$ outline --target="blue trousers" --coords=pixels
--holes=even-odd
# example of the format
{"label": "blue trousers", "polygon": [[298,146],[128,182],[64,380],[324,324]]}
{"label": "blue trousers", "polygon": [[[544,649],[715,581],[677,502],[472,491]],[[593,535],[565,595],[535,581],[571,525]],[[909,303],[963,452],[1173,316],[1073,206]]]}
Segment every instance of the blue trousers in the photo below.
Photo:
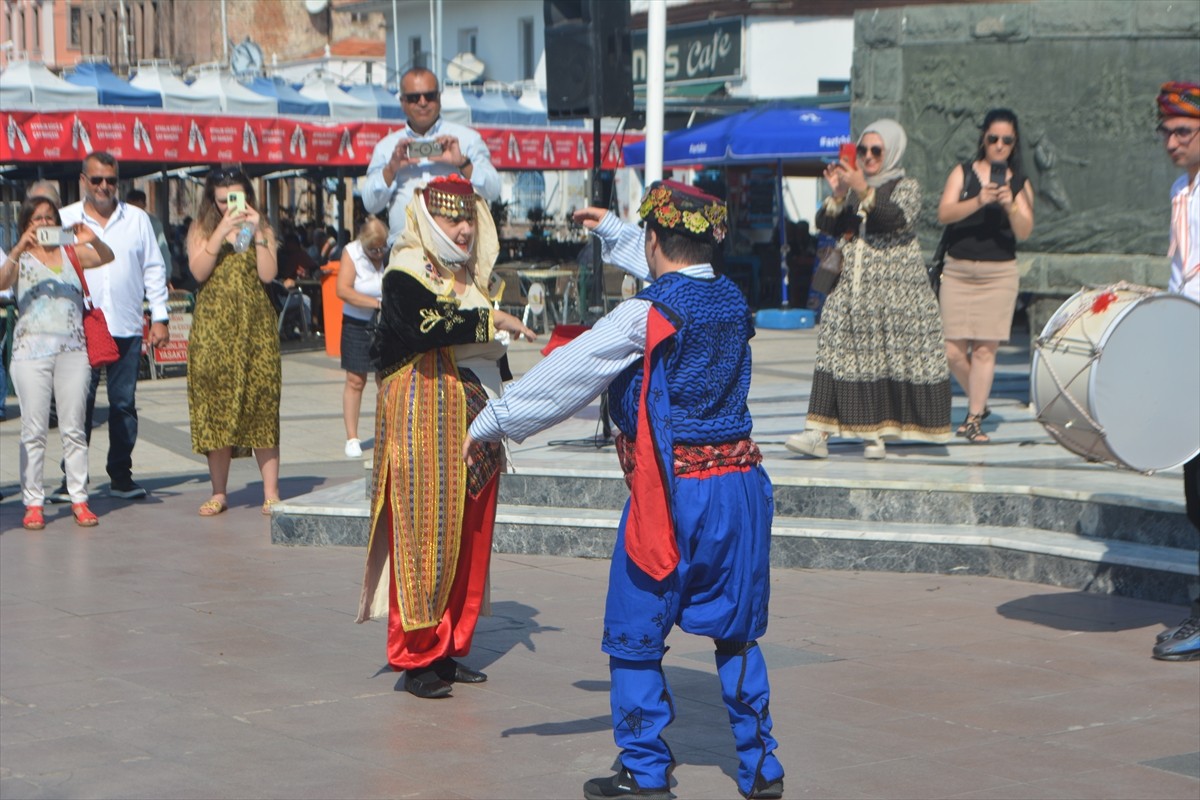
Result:
{"label": "blue trousers", "polygon": [[[138,419],[135,401],[135,394],[141,355],[142,337],[114,337],[120,354],[118,361],[106,367],[106,385],[109,408],[109,447],[107,457],[106,470],[112,481],[127,481],[132,479],[132,452],[138,436]],[[86,429],[89,445],[93,424],[95,403],[100,379],[100,370],[93,368],[87,396]]]}
{"label": "blue trousers", "polygon": [[774,754],[777,744],[772,734],[767,667],[756,641],[766,630],[769,593],[769,548],[773,505],[771,484],[761,467],[702,479],[678,478],[672,488],[680,562],[674,573],[662,581],[655,581],[629,561],[623,544],[628,505],[621,523],[610,570],[603,648],[610,655],[611,703],[615,742],[621,750],[621,761],[643,788],[666,788],[674,759],[662,733],[675,717],[671,691],[661,667],[666,637],[673,626],[715,639],[718,673],[739,759],[738,784],[744,795],[783,776],[783,768]]}

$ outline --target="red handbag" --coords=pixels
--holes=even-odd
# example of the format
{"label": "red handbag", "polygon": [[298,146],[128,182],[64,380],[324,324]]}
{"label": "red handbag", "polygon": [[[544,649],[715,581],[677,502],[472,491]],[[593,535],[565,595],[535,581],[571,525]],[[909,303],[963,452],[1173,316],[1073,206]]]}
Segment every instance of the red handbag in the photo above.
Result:
{"label": "red handbag", "polygon": [[90,366],[95,369],[115,363],[120,357],[119,349],[109,330],[102,310],[94,306],[84,274],[73,246],[65,246],[65,250],[81,282],[84,303],[82,323]]}

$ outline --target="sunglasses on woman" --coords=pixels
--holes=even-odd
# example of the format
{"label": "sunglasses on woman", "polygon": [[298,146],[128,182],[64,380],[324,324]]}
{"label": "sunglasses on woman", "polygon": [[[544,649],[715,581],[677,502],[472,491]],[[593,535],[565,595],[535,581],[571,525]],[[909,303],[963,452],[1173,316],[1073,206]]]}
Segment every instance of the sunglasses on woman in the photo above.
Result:
{"label": "sunglasses on woman", "polygon": [[869,148],[864,145],[857,145],[857,155],[864,158],[868,152],[876,158],[880,158],[883,154],[883,150],[882,146],[872,146]]}
{"label": "sunglasses on woman", "polygon": [[986,143],[990,146],[1002,141],[1004,145],[1011,146],[1015,141],[1015,137],[1007,135],[1003,136],[993,135],[990,134],[986,136]]}

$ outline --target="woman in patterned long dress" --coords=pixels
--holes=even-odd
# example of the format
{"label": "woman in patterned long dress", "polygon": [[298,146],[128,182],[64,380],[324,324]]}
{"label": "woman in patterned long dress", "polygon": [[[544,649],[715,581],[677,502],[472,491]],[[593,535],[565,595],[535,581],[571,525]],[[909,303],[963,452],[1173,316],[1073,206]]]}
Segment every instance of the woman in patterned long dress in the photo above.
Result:
{"label": "woman in patterned long dress", "polygon": [[454,660],[469,652],[485,591],[502,455],[499,445],[483,445],[469,468],[462,458],[466,429],[490,396],[498,396],[508,333],[534,340],[536,335],[513,316],[491,307],[504,286],[491,272],[500,246],[487,204],[462,177],[447,175],[415,193],[408,207],[406,229],[394,247],[383,281],[379,335],[371,349],[381,381],[377,402],[370,540],[358,621],[387,617],[387,654],[392,670],[405,672],[404,689],[421,698],[449,696],[453,683],[481,683],[487,676]]}
{"label": "woman in patterned long dress", "polygon": [[[199,507],[200,516],[215,516],[228,508],[227,485],[232,457],[246,457],[252,450],[262,476],[264,499],[262,514],[269,514],[271,506],[279,502],[279,411],[281,387],[281,364],[275,312],[263,287],[277,275],[275,235],[255,209],[254,190],[248,178],[238,170],[213,170],[207,178],[200,207],[188,237],[189,266],[199,284],[188,351],[188,396],[193,450],[207,456],[213,496]],[[238,253],[233,245],[244,224],[255,230],[249,248]],[[234,191],[244,192],[245,209],[231,208],[227,196]]]}
{"label": "woman in patterned long dress", "polygon": [[805,432],[788,437],[788,450],[818,458],[828,457],[827,438],[832,435],[865,439],[865,458],[885,458],[884,438],[943,443],[950,438],[950,384],[939,307],[928,280],[914,228],[921,204],[920,184],[905,175],[900,165],[907,137],[898,122],[884,119],[869,125],[859,138],[857,167],[844,160],[824,170],[832,193],[816,216],[818,228],[835,237],[845,238],[843,275],[824,306]]}

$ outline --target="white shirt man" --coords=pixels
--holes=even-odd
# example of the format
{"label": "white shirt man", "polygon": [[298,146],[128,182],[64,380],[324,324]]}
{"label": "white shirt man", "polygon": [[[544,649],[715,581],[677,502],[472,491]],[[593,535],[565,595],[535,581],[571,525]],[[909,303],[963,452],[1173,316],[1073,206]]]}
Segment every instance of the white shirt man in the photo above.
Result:
{"label": "white shirt man", "polygon": [[[163,259],[148,214],[119,200],[117,161],[109,153],[94,152],[85,159],[79,185],[84,200],[62,208],[60,213],[64,226],[83,221],[113,250],[115,257],[109,264],[88,271],[87,283],[94,304],[104,312],[109,329],[119,347],[120,359],[106,368],[106,386],[109,405],[107,471],[111,479],[110,496],[128,499],[146,497],[146,490],[132,480],[132,452],[137,439],[136,384],[143,340],[143,298],[149,302],[151,317],[149,344],[157,347],[169,342],[166,274]],[[85,423],[89,441],[100,370],[92,370]],[[46,499],[61,503],[66,495],[65,484]]]}
{"label": "white shirt man", "polygon": [[[389,247],[400,236],[406,225],[406,210],[415,189],[440,176],[460,174],[472,182],[480,195],[491,203],[500,196],[500,179],[481,136],[471,128],[440,119],[440,92],[435,74],[427,70],[414,67],[401,78],[400,100],[407,117],[406,127],[383,138],[374,149],[362,195],[364,206],[369,213],[388,211]],[[409,158],[409,143],[415,140],[436,141],[442,148],[441,154]]]}

